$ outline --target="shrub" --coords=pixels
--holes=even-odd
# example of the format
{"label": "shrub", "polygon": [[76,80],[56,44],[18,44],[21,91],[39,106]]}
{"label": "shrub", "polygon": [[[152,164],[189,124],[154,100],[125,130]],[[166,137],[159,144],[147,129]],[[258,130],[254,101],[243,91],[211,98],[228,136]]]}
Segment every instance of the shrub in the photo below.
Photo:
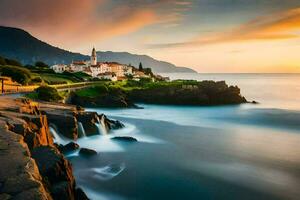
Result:
{"label": "shrub", "polygon": [[35,63],[35,66],[39,68],[49,68],[49,66],[43,62],[39,61]]}
{"label": "shrub", "polygon": [[52,87],[46,86],[42,86],[38,88],[34,91],[37,93],[37,98],[41,100],[48,101],[57,101],[62,100],[62,97],[61,97],[56,89]]}
{"label": "shrub", "polygon": [[2,66],[1,68],[0,66],[0,71],[2,74],[2,76],[7,76],[12,78],[12,80],[22,84],[26,84],[30,81],[31,75],[30,71],[28,69],[20,67],[14,66]]}
{"label": "shrub", "polygon": [[5,58],[4,58],[0,56],[0,65],[6,65],[6,63]]}
{"label": "shrub", "polygon": [[41,77],[36,77],[32,79],[31,78],[31,83],[41,83],[43,80],[42,81]]}
{"label": "shrub", "polygon": [[22,65],[19,61],[12,59],[5,59],[6,64],[9,65],[22,67]]}

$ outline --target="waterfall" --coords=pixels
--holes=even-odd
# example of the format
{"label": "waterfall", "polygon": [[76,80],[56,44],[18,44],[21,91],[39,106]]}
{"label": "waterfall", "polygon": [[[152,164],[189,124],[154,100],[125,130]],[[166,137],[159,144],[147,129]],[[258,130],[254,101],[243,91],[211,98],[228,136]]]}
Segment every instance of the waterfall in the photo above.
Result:
{"label": "waterfall", "polygon": [[57,133],[56,129],[50,126],[49,129],[50,132],[54,138],[54,142],[58,144],[66,144],[68,141],[62,137]]}
{"label": "waterfall", "polygon": [[80,122],[78,122],[78,131],[81,136],[86,137],[86,134],[82,123]]}
{"label": "waterfall", "polygon": [[98,116],[97,115],[97,120],[98,122],[94,124],[98,127],[98,131],[100,133],[98,134],[107,135],[107,131],[106,126],[104,121],[104,117],[102,116],[100,120]]}

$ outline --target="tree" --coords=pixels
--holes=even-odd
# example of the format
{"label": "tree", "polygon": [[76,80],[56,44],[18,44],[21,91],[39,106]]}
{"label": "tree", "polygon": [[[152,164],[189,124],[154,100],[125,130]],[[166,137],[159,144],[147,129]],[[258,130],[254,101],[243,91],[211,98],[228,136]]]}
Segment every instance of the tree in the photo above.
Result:
{"label": "tree", "polygon": [[141,62],[139,64],[139,71],[143,71],[143,66]]}
{"label": "tree", "polygon": [[47,86],[40,86],[40,87],[35,90],[35,91],[37,94],[37,98],[41,100],[48,101],[58,101],[63,99],[59,94],[57,90],[55,88]]}
{"label": "tree", "polygon": [[0,56],[0,65],[6,65],[6,63],[5,58],[4,58]]}
{"label": "tree", "polygon": [[12,79],[12,80],[25,85],[26,84],[30,81],[31,77],[31,74],[29,70],[25,68],[23,68],[16,66],[4,66],[0,67],[0,72],[2,73],[2,77],[3,76],[11,77]]}
{"label": "tree", "polygon": [[41,68],[49,68],[49,66],[43,62],[41,61],[39,61],[35,63],[35,66]]}
{"label": "tree", "polygon": [[144,68],[143,70],[146,75],[154,76],[153,75],[151,68]]}
{"label": "tree", "polygon": [[22,64],[16,60],[12,59],[5,59],[5,61],[7,65],[16,66],[22,67]]}

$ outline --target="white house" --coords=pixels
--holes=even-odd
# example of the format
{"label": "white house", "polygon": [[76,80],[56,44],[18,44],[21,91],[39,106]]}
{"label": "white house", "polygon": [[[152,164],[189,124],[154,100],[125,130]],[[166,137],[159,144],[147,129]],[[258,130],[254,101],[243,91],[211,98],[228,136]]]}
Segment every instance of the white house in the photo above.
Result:
{"label": "white house", "polygon": [[127,75],[133,75],[133,67],[131,66],[124,66],[124,74]]}
{"label": "white house", "polygon": [[[125,77],[125,75],[133,75],[133,67],[125,65],[115,62],[97,62],[97,54],[95,48],[93,48],[92,51],[91,55],[90,60],[86,61],[72,61],[72,62],[69,66],[63,65],[54,65],[53,68],[55,72],[60,73],[61,73],[66,70],[72,72],[83,72],[88,74],[92,76],[92,77],[96,77],[100,78],[104,77],[108,79],[114,79],[114,77],[121,79]],[[108,74],[110,73],[114,75],[114,76]]]}
{"label": "white house", "polygon": [[114,73],[110,72],[105,72],[107,73],[101,73],[96,76],[100,79],[104,79],[113,81],[117,81],[118,80],[116,75]]}
{"label": "white house", "polygon": [[61,64],[57,64],[50,67],[52,69],[57,73],[64,73],[62,72],[66,71],[67,65]]}
{"label": "white house", "polygon": [[99,66],[92,66],[90,67],[89,68],[90,72],[91,70],[91,76],[93,77],[97,77],[98,75],[98,74],[102,73],[101,67]]}
{"label": "white house", "polygon": [[70,69],[74,72],[79,72],[83,71],[89,66],[89,62],[85,61],[74,61],[76,62],[72,62],[70,66]]}

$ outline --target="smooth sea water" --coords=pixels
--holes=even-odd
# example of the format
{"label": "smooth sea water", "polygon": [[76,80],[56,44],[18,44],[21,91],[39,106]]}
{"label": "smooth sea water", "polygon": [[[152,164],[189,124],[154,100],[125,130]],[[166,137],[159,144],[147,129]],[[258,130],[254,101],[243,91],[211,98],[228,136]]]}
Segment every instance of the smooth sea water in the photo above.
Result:
{"label": "smooth sea water", "polygon": [[[86,159],[74,154],[67,156],[72,162],[77,183],[85,190],[90,198],[95,200],[102,199],[197,199],[300,199],[300,74],[166,74],[173,79],[220,80],[226,80],[227,84],[238,85],[241,89],[241,93],[249,100],[255,100],[261,104],[247,104],[236,106],[218,106],[212,107],[141,105],[145,109],[87,109],[105,114],[111,118],[121,120],[127,126],[108,135],[102,135],[79,139],[80,146],[94,149],[99,152],[98,156]],[[109,138],[116,136],[131,136],[137,139],[138,143],[117,142]]]}

